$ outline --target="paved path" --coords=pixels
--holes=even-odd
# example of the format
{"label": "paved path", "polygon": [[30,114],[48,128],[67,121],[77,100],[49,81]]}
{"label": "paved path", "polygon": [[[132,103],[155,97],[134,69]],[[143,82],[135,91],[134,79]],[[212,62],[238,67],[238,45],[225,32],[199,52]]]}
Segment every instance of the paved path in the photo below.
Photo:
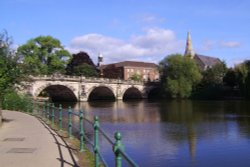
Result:
{"label": "paved path", "polygon": [[66,142],[44,123],[40,122],[37,118],[24,113],[12,111],[3,111],[3,117],[5,120],[3,124],[0,128],[0,166],[3,167],[52,167],[77,166],[77,158],[73,154],[71,150],[68,146]]}

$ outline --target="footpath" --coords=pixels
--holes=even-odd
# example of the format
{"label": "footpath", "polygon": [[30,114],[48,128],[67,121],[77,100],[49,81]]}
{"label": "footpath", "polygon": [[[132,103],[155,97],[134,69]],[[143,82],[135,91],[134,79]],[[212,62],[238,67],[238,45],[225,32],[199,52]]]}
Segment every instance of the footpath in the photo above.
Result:
{"label": "footpath", "polygon": [[24,113],[13,111],[4,111],[4,109],[2,113],[4,120],[2,126],[0,126],[0,166],[3,167],[55,167],[78,166],[78,161],[77,157],[69,146],[65,141],[62,136],[57,135],[54,130],[50,128],[44,123],[35,117]]}

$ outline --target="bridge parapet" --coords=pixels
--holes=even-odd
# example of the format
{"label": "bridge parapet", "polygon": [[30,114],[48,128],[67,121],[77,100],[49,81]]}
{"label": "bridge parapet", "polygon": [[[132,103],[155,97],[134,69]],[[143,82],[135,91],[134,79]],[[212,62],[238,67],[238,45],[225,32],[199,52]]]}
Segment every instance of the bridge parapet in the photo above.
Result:
{"label": "bridge parapet", "polygon": [[67,81],[80,82],[97,83],[102,83],[119,84],[138,85],[144,85],[144,82],[140,81],[128,80],[115,79],[105,78],[87,77],[81,76],[77,76],[59,75],[41,75],[37,76],[31,76],[29,77],[33,80],[37,80],[54,81],[52,80],[59,81]]}

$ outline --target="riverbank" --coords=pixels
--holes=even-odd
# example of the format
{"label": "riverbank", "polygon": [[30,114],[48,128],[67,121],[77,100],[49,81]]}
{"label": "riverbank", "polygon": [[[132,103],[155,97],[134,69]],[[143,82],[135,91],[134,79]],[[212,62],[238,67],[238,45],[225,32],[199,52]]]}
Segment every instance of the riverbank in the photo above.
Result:
{"label": "riverbank", "polygon": [[87,162],[83,162],[84,156],[79,154],[77,148],[72,147],[71,143],[68,143],[66,137],[60,135],[53,129],[52,129],[45,123],[33,116],[23,113],[14,111],[10,111],[2,110],[3,118],[3,124],[0,129],[0,158],[1,166],[10,167],[14,166],[23,167],[32,167],[34,166],[38,167],[53,166],[53,167],[60,166],[86,166]]}

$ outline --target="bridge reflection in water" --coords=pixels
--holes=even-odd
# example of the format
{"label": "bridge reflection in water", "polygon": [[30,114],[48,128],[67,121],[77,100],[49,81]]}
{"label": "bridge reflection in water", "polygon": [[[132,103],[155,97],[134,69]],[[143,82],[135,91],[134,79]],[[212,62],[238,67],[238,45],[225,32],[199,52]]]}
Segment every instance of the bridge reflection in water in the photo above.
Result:
{"label": "bridge reflection in water", "polygon": [[[92,102],[74,103],[75,109],[81,108],[84,109],[87,118],[92,119],[93,115],[98,115],[103,128],[108,132],[111,137],[116,130],[121,131],[124,137],[123,142],[126,147],[126,152],[141,166],[206,166],[250,166],[250,162],[247,157],[250,153],[250,123],[249,125],[250,113],[247,111],[250,107],[250,103],[246,101],[217,101],[153,101],[142,100],[140,101],[132,101],[124,102],[120,101],[112,102]],[[105,141],[100,142],[104,147],[102,151],[105,155],[108,162],[112,164],[112,154],[109,147],[105,149]],[[63,104],[66,106],[70,104]]]}

